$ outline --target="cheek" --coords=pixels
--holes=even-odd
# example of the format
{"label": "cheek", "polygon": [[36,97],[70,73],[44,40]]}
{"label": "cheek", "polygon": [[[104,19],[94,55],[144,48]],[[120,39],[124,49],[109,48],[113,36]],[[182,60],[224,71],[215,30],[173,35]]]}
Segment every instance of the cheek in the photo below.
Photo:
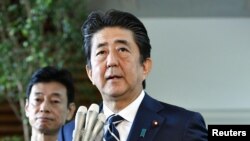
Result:
{"label": "cheek", "polygon": [[35,121],[36,115],[36,113],[39,113],[37,112],[35,112],[35,110],[31,108],[26,112],[26,115],[28,119],[30,124],[33,125],[34,125],[36,120]]}
{"label": "cheek", "polygon": [[103,75],[104,75],[105,71],[105,67],[102,67],[102,65],[96,65],[92,67],[92,75],[93,79],[96,79]]}
{"label": "cheek", "polygon": [[27,117],[32,118],[34,118],[36,113],[38,113],[39,109],[40,108],[34,107],[29,106],[27,109],[26,113]]}
{"label": "cheek", "polygon": [[69,111],[64,109],[66,108],[58,108],[53,110],[55,111],[54,112],[56,116],[56,118],[61,120],[62,121],[66,120],[68,112]]}
{"label": "cheek", "polygon": [[[140,79],[140,80],[144,79],[143,73],[144,74],[142,66],[138,65],[135,66],[130,68],[134,68],[130,70],[132,74],[130,75],[134,77],[134,79]],[[138,74],[136,76],[136,78],[134,74]]]}

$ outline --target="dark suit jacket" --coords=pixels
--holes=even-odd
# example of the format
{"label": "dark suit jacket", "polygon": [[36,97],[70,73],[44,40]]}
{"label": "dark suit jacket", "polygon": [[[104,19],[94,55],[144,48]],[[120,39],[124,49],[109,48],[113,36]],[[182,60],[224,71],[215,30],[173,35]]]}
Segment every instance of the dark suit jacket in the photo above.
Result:
{"label": "dark suit jacket", "polygon": [[[139,108],[131,128],[127,141],[208,141],[207,136],[208,132],[203,118],[199,113],[191,111],[172,105],[161,102],[154,99],[146,94]],[[72,141],[72,132],[74,128],[74,121],[67,124],[60,130],[59,137],[59,141]]]}

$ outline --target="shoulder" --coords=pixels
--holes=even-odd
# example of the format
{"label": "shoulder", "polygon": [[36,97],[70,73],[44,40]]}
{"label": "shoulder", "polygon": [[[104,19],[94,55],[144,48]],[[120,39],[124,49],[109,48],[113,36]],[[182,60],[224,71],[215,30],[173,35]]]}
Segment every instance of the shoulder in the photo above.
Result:
{"label": "shoulder", "polygon": [[169,132],[173,135],[184,135],[180,138],[182,138],[186,141],[194,140],[198,139],[203,141],[207,141],[207,130],[204,118],[203,117],[199,112],[193,111],[176,105],[168,104],[168,103],[157,100],[147,95],[146,94],[145,99],[146,101],[153,105],[154,109],[151,108],[150,111],[156,115],[161,117],[163,119],[164,128],[162,128],[161,132],[165,133],[169,133]]}
{"label": "shoulder", "polygon": [[194,140],[207,141],[208,132],[204,118],[199,112],[194,111],[185,109],[185,108],[174,105],[168,104],[162,102],[160,103],[164,106],[164,110],[163,110],[158,114],[161,114],[165,119],[165,124],[172,126],[172,127],[175,126],[176,131],[180,131],[180,132],[183,136],[182,135],[183,140],[190,141]]}
{"label": "shoulder", "polygon": [[151,111],[151,114],[154,114],[159,116],[164,119],[165,123],[167,124],[176,125],[182,128],[184,128],[191,125],[198,125],[204,127],[202,128],[206,128],[205,120],[204,119],[202,115],[198,112],[190,110],[187,109],[182,107],[166,103],[155,99],[146,94],[142,103],[143,103],[142,109],[143,108],[149,109],[146,111]]}
{"label": "shoulder", "polygon": [[64,125],[60,130],[58,136],[58,141],[72,141],[72,135],[74,128],[75,124],[75,120],[73,120],[69,122]]}
{"label": "shoulder", "polygon": [[186,108],[171,104],[161,101],[158,100],[149,96],[150,95],[146,94],[143,101],[144,105],[148,106],[152,111],[154,111],[159,114],[163,116],[166,115],[186,117],[199,116],[197,117],[201,116],[201,114],[197,112],[190,110],[186,109]]}
{"label": "shoulder", "polygon": [[163,113],[175,115],[190,116],[196,115],[200,115],[200,113],[190,110],[186,109],[186,108],[175,105],[170,104],[163,102],[159,101],[160,104],[164,107],[162,111],[161,112]]}
{"label": "shoulder", "polygon": [[203,116],[198,112],[192,110],[186,109],[186,108],[175,105],[170,104],[160,101],[158,101],[163,108],[159,111],[160,112],[158,113],[164,117],[166,117],[171,118],[171,117],[177,120],[179,120],[179,122],[183,121],[184,122],[195,121],[201,123],[201,124],[205,124]]}

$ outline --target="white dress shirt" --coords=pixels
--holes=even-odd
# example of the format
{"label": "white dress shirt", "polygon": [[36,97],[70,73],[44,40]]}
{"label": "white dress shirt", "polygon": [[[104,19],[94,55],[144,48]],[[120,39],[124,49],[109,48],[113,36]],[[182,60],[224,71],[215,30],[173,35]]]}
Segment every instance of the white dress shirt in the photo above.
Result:
{"label": "white dress shirt", "polygon": [[[128,135],[135,117],[139,107],[145,95],[144,89],[137,98],[130,104],[118,113],[114,113],[105,105],[103,105],[103,110],[104,114],[107,118],[111,115],[115,114],[119,115],[125,119],[120,123],[116,127],[119,133],[120,137],[120,141],[126,141],[128,137]],[[105,123],[104,130],[103,134],[104,133],[106,132],[108,125],[108,123]]]}

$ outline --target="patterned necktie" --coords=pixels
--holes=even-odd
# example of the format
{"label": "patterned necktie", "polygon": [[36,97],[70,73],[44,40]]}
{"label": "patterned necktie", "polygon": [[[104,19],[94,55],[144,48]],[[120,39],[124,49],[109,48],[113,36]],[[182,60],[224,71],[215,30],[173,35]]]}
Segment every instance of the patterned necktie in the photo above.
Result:
{"label": "patterned necktie", "polygon": [[124,120],[121,116],[117,115],[111,115],[108,119],[109,126],[108,127],[106,132],[104,136],[105,141],[120,141],[118,130],[116,128],[117,125]]}

